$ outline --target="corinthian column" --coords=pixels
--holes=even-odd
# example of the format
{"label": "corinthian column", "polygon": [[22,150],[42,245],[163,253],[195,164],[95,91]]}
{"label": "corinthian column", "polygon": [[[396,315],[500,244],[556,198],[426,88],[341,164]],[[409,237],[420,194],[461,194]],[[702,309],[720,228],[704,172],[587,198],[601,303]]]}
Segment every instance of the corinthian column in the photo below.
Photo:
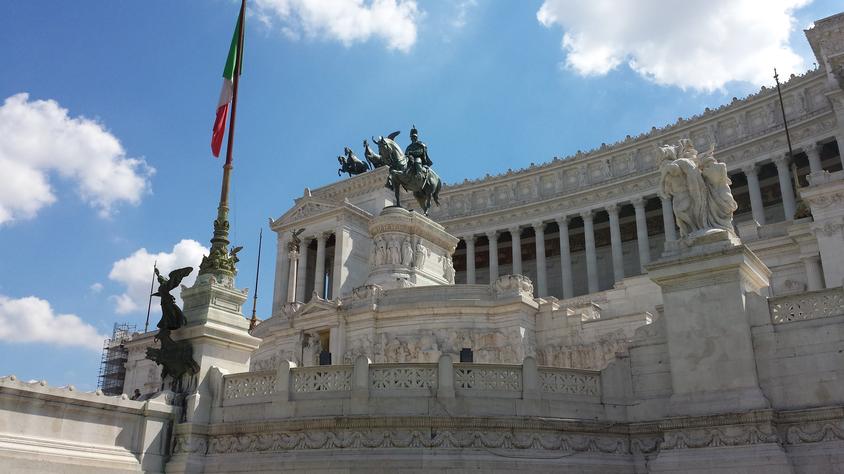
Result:
{"label": "corinthian column", "polygon": [[498,255],[497,240],[498,238],[497,231],[486,232],[489,244],[489,263],[490,283],[494,282],[498,277]]}
{"label": "corinthian column", "polygon": [[807,156],[809,162],[810,168],[810,173],[817,173],[823,171],[820,156],[821,147],[815,143],[811,143],[811,144],[804,146],[803,149]]}
{"label": "corinthian column", "polygon": [[545,223],[539,222],[532,224],[535,232],[536,257],[537,279],[538,288],[537,289],[537,296],[542,297],[547,296],[548,292],[547,288],[546,267],[546,254],[545,247],[544,224]]}
{"label": "corinthian column", "polygon": [[790,162],[787,155],[782,155],[773,159],[777,170],[782,199],[785,218],[786,221],[792,220],[796,211],[796,207],[795,198],[792,185],[791,173],[789,168]]}
{"label": "corinthian column", "polygon": [[758,177],[758,168],[755,163],[744,166],[742,170],[747,179],[749,196],[750,196],[752,215],[754,220],[760,225],[765,225],[765,218],[764,209]]}
{"label": "corinthian column", "polygon": [[644,266],[650,262],[650,255],[645,210],[645,199],[641,197],[633,199],[632,203],[633,203],[635,211],[637,238],[640,264],[644,273]]}
{"label": "corinthian column", "polygon": [[475,284],[476,280],[475,271],[475,239],[474,235],[469,235],[463,238],[466,244],[466,266],[467,284]]}
{"label": "corinthian column", "polygon": [[587,267],[587,275],[588,293],[594,293],[598,291],[598,286],[597,263],[592,210],[580,213],[584,223],[585,250]]}
{"label": "corinthian column", "polygon": [[325,298],[325,249],[327,234],[320,234],[316,237],[317,243],[317,251],[315,264],[314,285],[314,290],[320,298]]}
{"label": "corinthian column", "polygon": [[289,273],[288,267],[289,265],[289,258],[287,246],[287,240],[280,237],[277,240],[277,258],[275,274],[275,280],[273,300],[273,306],[272,313],[275,314],[287,300],[288,283]]}
{"label": "corinthian column", "polygon": [[508,229],[511,236],[512,252],[512,274],[523,274],[522,267],[520,232],[520,227],[516,226]]}
{"label": "corinthian column", "polygon": [[665,239],[668,241],[673,241],[677,239],[675,223],[673,211],[673,204],[670,197],[664,197],[660,196],[661,200],[663,219]]}
{"label": "corinthian column", "polygon": [[617,283],[623,281],[624,277],[622,244],[619,223],[618,206],[615,204],[605,206],[609,216],[612,257],[614,281]]}
{"label": "corinthian column", "polygon": [[563,298],[565,299],[573,297],[573,288],[570,250],[569,239],[568,218],[565,216],[555,219],[559,227],[560,254],[561,262],[561,275]]}
{"label": "corinthian column", "polygon": [[307,264],[308,244],[309,238],[302,238],[302,240],[298,254],[297,273],[296,279],[297,283],[296,292],[296,301],[303,302],[307,302],[308,298],[306,294],[306,280]]}
{"label": "corinthian column", "polygon": [[295,250],[290,250],[288,254],[288,282],[286,302],[291,303],[296,301],[297,279],[298,271],[297,271],[299,252]]}

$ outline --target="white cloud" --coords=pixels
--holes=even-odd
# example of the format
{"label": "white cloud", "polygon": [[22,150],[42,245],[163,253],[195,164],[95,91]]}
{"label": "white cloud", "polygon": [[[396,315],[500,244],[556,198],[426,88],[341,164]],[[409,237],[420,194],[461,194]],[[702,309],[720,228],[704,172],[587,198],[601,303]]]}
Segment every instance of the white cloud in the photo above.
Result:
{"label": "white cloud", "polygon": [[388,48],[406,52],[415,44],[417,36],[417,27],[415,21],[422,15],[415,0],[373,0],[369,2],[362,0],[256,0],[253,5],[258,19],[268,25],[279,24],[279,28],[287,37],[296,38],[302,35],[313,38],[336,40],[347,46],[376,37],[385,41]]}
{"label": "white cloud", "polygon": [[[203,257],[209,250],[196,241],[185,239],[177,243],[170,252],[162,252],[151,254],[144,248],[139,249],[129,256],[114,263],[108,278],[125,286],[126,290],[121,294],[112,296],[115,306],[115,311],[119,314],[125,314],[134,312],[145,311],[149,302],[150,288],[153,266],[156,261],[159,269],[164,275],[175,269],[190,266],[195,270],[181,283],[187,286],[193,285],[198,272],[198,267]],[[159,314],[158,298],[153,298],[153,314]],[[177,297],[177,301],[181,306],[181,301],[178,296],[181,290],[177,289],[171,293]],[[153,290],[158,286],[156,281]]]}
{"label": "white cloud", "polygon": [[454,19],[453,17],[451,24],[455,28],[463,28],[467,23],[470,11],[477,6],[477,0],[461,0],[456,3]]}
{"label": "white cloud", "polygon": [[81,198],[105,217],[112,213],[116,204],[124,202],[137,205],[149,187],[148,177],[155,171],[141,159],[128,157],[120,142],[98,122],[82,117],[69,118],[68,111],[53,100],[29,100],[28,93],[19,93],[6,99],[0,109],[0,171],[0,224],[16,220],[33,218],[40,209],[57,201],[48,178],[52,172],[73,182]]}
{"label": "white cloud", "polygon": [[783,76],[804,71],[804,61],[788,45],[789,34],[795,26],[794,11],[812,0],[689,0],[682,2],[667,0],[545,0],[537,13],[538,21],[548,28],[558,24],[564,31],[562,47],[566,52],[566,66],[584,76],[605,74],[624,63],[640,74],[659,84],[708,91],[720,89],[729,81],[746,81],[758,86],[770,83],[774,66]]}
{"label": "white cloud", "polygon": [[14,299],[0,294],[0,341],[12,343],[49,343],[64,346],[74,346],[94,350],[101,350],[107,336],[98,333],[94,327],[81,320],[78,316],[71,314],[55,314],[48,301],[32,296]]}
{"label": "white cloud", "polygon": [[96,282],[89,286],[91,293],[97,294],[101,292],[104,288],[102,284],[98,282]]}

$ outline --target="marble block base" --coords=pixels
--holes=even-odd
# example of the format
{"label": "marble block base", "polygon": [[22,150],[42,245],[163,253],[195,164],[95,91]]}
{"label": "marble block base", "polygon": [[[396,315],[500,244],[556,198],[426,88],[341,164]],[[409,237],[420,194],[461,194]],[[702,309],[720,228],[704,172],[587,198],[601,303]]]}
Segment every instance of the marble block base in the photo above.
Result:
{"label": "marble block base", "polygon": [[372,247],[369,261],[370,269],[366,284],[377,285],[384,289],[401,288],[405,287],[453,284],[455,273],[451,256],[456,248],[459,239],[447,233],[443,227],[420,213],[397,207],[387,207],[369,224],[369,232],[372,239]]}

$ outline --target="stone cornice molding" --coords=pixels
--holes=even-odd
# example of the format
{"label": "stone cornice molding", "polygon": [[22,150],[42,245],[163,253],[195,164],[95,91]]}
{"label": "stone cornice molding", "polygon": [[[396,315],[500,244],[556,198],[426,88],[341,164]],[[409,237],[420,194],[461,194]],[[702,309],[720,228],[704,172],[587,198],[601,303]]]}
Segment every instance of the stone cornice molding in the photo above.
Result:
{"label": "stone cornice molding", "polygon": [[373,216],[364,210],[347,201],[336,204],[324,201],[311,197],[305,197],[298,200],[296,206],[287,212],[280,218],[270,223],[270,228],[278,234],[282,234],[302,227],[307,228],[315,224],[324,222],[331,219],[342,220],[349,219],[357,221],[365,226]]}

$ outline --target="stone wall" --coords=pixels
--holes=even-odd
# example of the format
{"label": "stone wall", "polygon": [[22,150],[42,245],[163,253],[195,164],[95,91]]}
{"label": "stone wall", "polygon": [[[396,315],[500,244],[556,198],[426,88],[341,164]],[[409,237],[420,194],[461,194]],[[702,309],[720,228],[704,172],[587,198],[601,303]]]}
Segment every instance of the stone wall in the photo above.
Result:
{"label": "stone wall", "polygon": [[170,432],[176,409],[168,403],[167,393],[146,401],[133,401],[125,397],[110,397],[97,393],[80,393],[71,386],[63,388],[50,388],[43,382],[22,382],[11,376],[0,378],[0,463],[3,472],[53,472],[72,473],[163,472],[169,451]]}

